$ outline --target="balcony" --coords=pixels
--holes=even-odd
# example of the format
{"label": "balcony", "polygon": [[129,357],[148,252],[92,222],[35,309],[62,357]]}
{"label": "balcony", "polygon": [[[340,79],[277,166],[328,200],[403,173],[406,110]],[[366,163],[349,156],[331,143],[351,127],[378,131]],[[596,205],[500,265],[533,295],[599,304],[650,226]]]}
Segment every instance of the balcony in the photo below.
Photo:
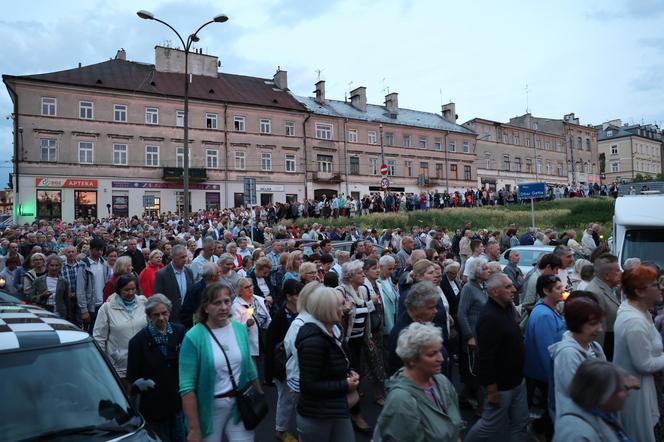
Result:
{"label": "balcony", "polygon": [[[166,181],[183,181],[184,175],[183,170],[185,169],[178,167],[165,167],[163,170],[163,179]],[[192,182],[201,182],[207,180],[206,169],[200,168],[189,168],[189,180]]]}
{"label": "balcony", "polygon": [[339,183],[342,181],[340,173],[330,172],[322,172],[318,171],[313,173],[313,181],[319,182],[334,183]]}

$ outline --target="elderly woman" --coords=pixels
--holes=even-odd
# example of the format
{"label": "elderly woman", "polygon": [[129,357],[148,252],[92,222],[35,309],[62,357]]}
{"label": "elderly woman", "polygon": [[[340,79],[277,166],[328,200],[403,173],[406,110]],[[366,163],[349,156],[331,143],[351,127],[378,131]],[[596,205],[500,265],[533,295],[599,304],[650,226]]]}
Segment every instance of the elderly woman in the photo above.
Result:
{"label": "elderly woman", "polygon": [[629,397],[629,382],[624,372],[614,365],[603,360],[590,359],[582,362],[576,371],[569,387],[569,395],[571,399],[569,409],[560,416],[555,425],[555,431],[554,442],[586,441],[591,442],[609,442],[640,441],[644,439],[630,439],[614,415],[626,407]]}
{"label": "elderly woman", "polygon": [[602,347],[599,343],[595,341],[602,331],[602,321],[604,314],[591,292],[585,292],[575,291],[565,303],[564,316],[567,329],[564,333],[562,339],[549,347],[549,352],[553,361],[553,375],[555,399],[555,420],[557,421],[563,413],[569,409],[571,400],[568,393],[570,384],[573,376],[580,364],[586,359],[597,359],[606,360]]}
{"label": "elderly woman", "polygon": [[254,288],[253,290],[254,294],[264,298],[265,302],[268,307],[271,307],[276,299],[276,291],[269,276],[272,266],[270,260],[265,257],[261,257],[256,260],[253,270],[249,273],[248,277],[252,280]]}
{"label": "elderly woman", "polygon": [[299,269],[303,262],[303,255],[302,251],[298,250],[294,250],[288,254],[286,266],[286,271],[283,277],[282,282],[282,286],[285,281],[289,279],[293,279],[300,280]]}
{"label": "elderly woman", "polygon": [[477,406],[481,408],[481,395],[477,375],[477,368],[475,364],[475,352],[477,344],[475,332],[480,313],[489,298],[484,285],[489,276],[487,261],[483,258],[476,258],[468,266],[469,279],[462,289],[459,298],[459,303],[457,313],[457,322],[461,336],[460,373],[464,385],[464,389],[461,394],[461,401],[477,400]]}
{"label": "elderly woman", "polygon": [[252,280],[248,278],[240,278],[237,284],[237,296],[233,302],[231,308],[231,314],[236,321],[243,324],[247,327],[250,343],[250,354],[254,359],[257,367],[260,354],[259,341],[260,343],[259,330],[267,330],[271,321],[271,316],[263,298],[254,294]]}
{"label": "elderly woman", "polygon": [[237,252],[237,243],[235,242],[231,242],[227,244],[226,248],[226,252],[232,255],[233,259],[233,270],[237,270],[236,271],[242,267],[243,257],[239,254]]}
{"label": "elderly woman", "polygon": [[364,285],[368,290],[369,301],[373,306],[373,310],[369,315],[371,330],[371,335],[367,347],[364,351],[369,368],[368,375],[373,384],[374,401],[379,405],[384,405],[385,395],[383,386],[386,379],[385,360],[384,362],[385,342],[383,336],[385,317],[384,307],[382,301],[382,297],[378,283],[379,271],[378,260],[371,258],[365,260],[363,268],[365,276]]}
{"label": "elderly woman", "polygon": [[120,378],[126,378],[128,350],[129,340],[147,325],[145,313],[145,306],[148,300],[143,296],[137,295],[138,282],[133,274],[124,274],[117,279],[115,291],[99,309],[93,331],[93,336],[101,348],[109,357]]}
{"label": "elderly woman", "polygon": [[[114,292],[117,281],[120,276],[128,274],[134,276],[138,281],[138,277],[133,270],[132,259],[130,256],[122,256],[117,259],[113,269],[113,273],[109,280],[105,284],[103,291],[103,298],[106,302],[110,296]],[[140,284],[137,288],[137,293],[140,294]]]}
{"label": "elderly woman", "polygon": [[[368,348],[371,337],[371,327],[369,315],[375,308],[369,297],[369,289],[364,285],[365,277],[362,261],[355,260],[345,263],[342,268],[343,278],[342,283],[337,289],[343,294],[346,301],[344,311],[346,322],[346,342],[348,343],[350,364],[353,369],[359,373],[362,372],[361,358],[362,350]],[[351,417],[355,428],[364,433],[370,433],[371,429],[362,416],[359,402],[351,408]]]}
{"label": "elderly woman", "polygon": [[662,339],[654,325],[650,311],[656,304],[662,302],[662,291],[658,283],[658,272],[655,267],[644,265],[637,265],[624,272],[622,276],[622,288],[627,300],[620,305],[614,327],[615,335],[615,346],[614,363],[641,381],[641,390],[633,393],[627,400],[625,410],[620,414],[620,419],[628,436],[634,441],[655,441],[654,428],[660,417],[653,374],[664,369],[664,357]]}
{"label": "elderly woman", "polygon": [[342,339],[342,333],[339,327],[345,307],[345,300],[340,291],[317,284],[306,300],[306,308],[311,316],[308,322],[300,326],[295,343],[299,365],[299,381],[300,395],[297,405],[297,428],[300,442],[342,442],[351,441],[355,438],[349,415],[348,394],[358,391],[360,376],[351,369]]}
{"label": "elderly woman", "polygon": [[583,290],[587,284],[585,284],[579,288],[579,286],[584,280],[582,276],[582,269],[587,265],[592,265],[592,262],[582,258],[577,260],[574,264],[573,268],[573,272],[570,273],[568,277],[572,285],[572,290]]}
{"label": "elderly woman", "polygon": [[[255,388],[262,392],[255,366],[250,354],[250,344],[246,326],[231,319],[231,289],[227,286],[217,282],[206,286],[198,314],[199,322],[186,334],[180,351],[179,366],[179,383],[183,409],[187,421],[188,441],[196,441],[219,442],[224,434],[229,442],[254,441],[254,432],[246,430],[241,420],[236,404],[235,393],[230,376],[232,374],[240,390],[250,382],[254,383]],[[232,373],[227,370],[230,365]]]}
{"label": "elderly woman", "polygon": [[380,294],[384,312],[383,317],[384,320],[383,327],[384,340],[386,341],[398,318],[398,303],[399,295],[397,286],[392,281],[391,276],[396,268],[396,261],[392,255],[383,255],[378,262],[379,268],[379,276],[376,281]]}
{"label": "elderly woman", "polygon": [[28,300],[33,299],[35,295],[34,282],[37,278],[46,274],[45,255],[41,253],[35,253],[26,258],[24,267],[29,269],[23,273],[22,281],[23,299]]}
{"label": "elderly woman", "polygon": [[319,274],[316,264],[313,262],[306,262],[301,264],[299,268],[299,278],[301,282],[305,285],[310,282],[319,280],[318,276]]}
{"label": "elderly woman", "polygon": [[456,392],[453,385],[441,372],[443,361],[441,330],[430,324],[422,324],[415,322],[402,331],[397,342],[396,352],[405,365],[388,381],[388,395],[384,408],[379,417],[377,430],[385,442],[395,441],[442,441],[457,442],[460,438],[460,432],[462,424]]}
{"label": "elderly woman", "polygon": [[399,319],[391,331],[388,342],[388,349],[389,369],[388,374],[394,374],[398,369],[402,367],[403,363],[396,353],[396,349],[400,332],[414,322],[426,323],[432,321],[437,313],[437,305],[440,299],[440,296],[436,286],[431,281],[422,281],[413,285],[410,290],[404,304],[405,312],[400,315]]}
{"label": "elderly woman", "polygon": [[404,307],[404,301],[408,294],[409,287],[418,282],[425,281],[433,282],[435,278],[435,264],[426,259],[421,259],[414,264],[411,271],[408,275],[403,286],[400,291],[399,306],[400,311],[402,311]]}
{"label": "elderly woman", "polygon": [[156,249],[150,252],[147,266],[139,275],[139,284],[142,294],[147,297],[153,296],[153,287],[156,273],[165,266],[162,263],[163,253],[160,249]]}
{"label": "elderly woman", "polygon": [[30,302],[42,306],[48,310],[57,313],[61,318],[69,320],[74,319],[68,315],[70,302],[76,302],[69,299],[69,285],[66,278],[60,276],[60,271],[62,267],[62,262],[57,255],[50,255],[46,260],[46,274],[36,278],[33,284],[34,294]]}
{"label": "elderly woman", "polygon": [[[540,275],[536,284],[536,291],[540,298],[530,314],[525,333],[525,351],[524,374],[527,380],[529,403],[533,405],[534,390],[539,390],[542,398],[542,406],[547,407],[548,403],[549,382],[552,377],[552,362],[548,347],[559,341],[565,328],[564,320],[556,308],[562,297],[565,286],[557,276],[551,275]],[[553,422],[551,416],[546,411],[541,418],[533,423],[546,434],[548,440],[552,437],[553,429]]]}
{"label": "elderly woman", "polygon": [[150,297],[146,303],[145,308],[148,324],[129,341],[127,367],[127,382],[132,383],[141,378],[151,379],[156,383],[155,387],[141,394],[140,411],[146,421],[148,426],[164,440],[181,442],[185,441],[185,429],[180,396],[178,391],[179,377],[178,357],[180,347],[184,339],[185,329],[183,325],[169,322],[172,305],[170,300],[165,295],[157,293]]}

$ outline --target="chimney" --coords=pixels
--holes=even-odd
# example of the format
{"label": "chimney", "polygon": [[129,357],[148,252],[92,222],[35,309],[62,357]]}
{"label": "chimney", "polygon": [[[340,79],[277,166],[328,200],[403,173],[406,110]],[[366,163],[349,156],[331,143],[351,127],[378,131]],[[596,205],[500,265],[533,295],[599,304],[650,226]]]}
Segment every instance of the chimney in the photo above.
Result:
{"label": "chimney", "polygon": [[363,112],[366,112],[367,108],[366,87],[360,86],[350,92],[351,105],[355,108]]}
{"label": "chimney", "polygon": [[316,96],[315,97],[315,101],[322,105],[326,104],[325,103],[325,81],[323,80],[319,80],[315,85],[316,88],[314,92]]}
{"label": "chimney", "polygon": [[449,103],[444,105],[443,104],[441,109],[442,111],[442,115],[444,119],[451,123],[456,123],[458,116],[455,111],[455,103],[451,102]]}
{"label": "chimney", "polygon": [[385,96],[385,105],[389,114],[391,118],[395,118],[398,114],[398,93],[393,92]]}
{"label": "chimney", "polygon": [[579,125],[579,118],[575,117],[575,114],[573,113],[569,113],[571,114],[564,115],[564,121],[570,123]]}
{"label": "chimney", "polygon": [[288,90],[287,75],[287,71],[282,70],[278,67],[276,72],[273,77],[273,81],[277,87],[283,90]]}
{"label": "chimney", "polygon": [[121,49],[117,51],[115,58],[115,59],[120,60],[126,60],[126,52],[122,47]]}

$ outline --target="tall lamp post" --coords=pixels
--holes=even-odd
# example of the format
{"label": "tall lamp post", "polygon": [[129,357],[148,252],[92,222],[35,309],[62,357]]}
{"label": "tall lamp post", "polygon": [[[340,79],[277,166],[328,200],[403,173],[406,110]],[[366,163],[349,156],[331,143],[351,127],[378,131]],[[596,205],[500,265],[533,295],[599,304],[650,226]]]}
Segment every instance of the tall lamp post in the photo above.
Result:
{"label": "tall lamp post", "polygon": [[199,41],[198,33],[206,26],[212,23],[223,23],[228,20],[228,16],[221,14],[216,16],[202,25],[193,33],[188,36],[186,42],[178,32],[168,23],[155,17],[150,11],[140,10],[136,13],[140,18],[148,20],[153,20],[163,24],[173,31],[177,35],[183,46],[185,57],[185,73],[184,96],[184,141],[183,164],[183,200],[184,205],[183,212],[183,221],[184,229],[188,229],[189,223],[189,207],[190,203],[189,188],[189,149],[188,144],[189,96],[189,84],[188,59],[189,52],[192,44]]}

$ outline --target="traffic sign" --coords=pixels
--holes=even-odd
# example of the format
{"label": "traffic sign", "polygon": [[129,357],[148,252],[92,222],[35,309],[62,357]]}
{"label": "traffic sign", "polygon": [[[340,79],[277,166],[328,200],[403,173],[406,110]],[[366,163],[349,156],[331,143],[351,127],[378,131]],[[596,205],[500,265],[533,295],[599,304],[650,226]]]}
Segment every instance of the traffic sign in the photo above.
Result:
{"label": "traffic sign", "polygon": [[382,164],[380,168],[380,174],[383,176],[387,176],[388,174],[388,170],[389,170],[387,165],[386,164]]}
{"label": "traffic sign", "polygon": [[518,187],[518,196],[521,200],[525,199],[544,198],[546,197],[546,183],[521,183]]}
{"label": "traffic sign", "polygon": [[390,182],[388,178],[382,178],[381,183],[381,187],[384,189],[388,189],[390,185]]}

